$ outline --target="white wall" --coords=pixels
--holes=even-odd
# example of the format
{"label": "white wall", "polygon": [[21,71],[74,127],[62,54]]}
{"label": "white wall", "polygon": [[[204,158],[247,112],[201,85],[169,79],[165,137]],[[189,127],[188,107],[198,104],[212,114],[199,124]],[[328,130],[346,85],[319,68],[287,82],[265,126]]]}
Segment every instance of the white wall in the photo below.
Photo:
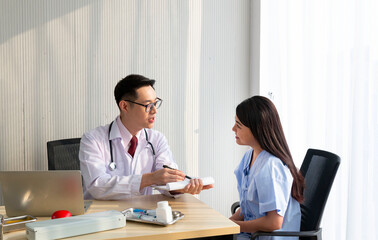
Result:
{"label": "white wall", "polygon": [[200,199],[228,217],[231,203],[238,199],[233,171],[246,149],[235,145],[232,129],[236,105],[249,95],[250,11],[250,1],[216,1],[79,1],[74,0],[60,1],[42,1],[0,0],[0,104],[1,108],[0,125],[0,170],[47,170],[46,142],[55,139],[78,137],[84,132],[97,126],[111,122],[118,113],[112,92],[116,82],[130,73],[138,73],[157,80],[156,92],[164,101],[159,113],[155,127],[166,135],[178,164],[188,175],[213,176],[216,181],[215,189],[202,193]]}

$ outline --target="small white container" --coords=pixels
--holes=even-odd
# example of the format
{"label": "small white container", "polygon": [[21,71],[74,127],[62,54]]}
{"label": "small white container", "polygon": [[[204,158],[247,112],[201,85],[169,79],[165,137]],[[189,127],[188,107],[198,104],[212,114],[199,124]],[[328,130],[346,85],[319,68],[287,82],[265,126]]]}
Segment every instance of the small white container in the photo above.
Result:
{"label": "small white container", "polygon": [[161,201],[157,203],[156,215],[157,221],[165,223],[169,223],[173,221],[172,210],[170,206],[168,205],[168,201]]}

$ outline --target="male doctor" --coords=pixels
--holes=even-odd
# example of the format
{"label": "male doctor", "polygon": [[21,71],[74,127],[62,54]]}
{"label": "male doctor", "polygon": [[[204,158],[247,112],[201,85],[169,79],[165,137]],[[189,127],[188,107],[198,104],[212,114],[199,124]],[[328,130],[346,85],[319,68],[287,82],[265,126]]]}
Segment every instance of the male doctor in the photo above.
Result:
{"label": "male doctor", "polygon": [[[114,121],[107,125],[98,127],[84,134],[81,139],[79,156],[80,160],[80,168],[83,176],[84,186],[84,199],[119,200],[138,195],[152,195],[151,185],[159,185],[177,181],[183,181],[186,177],[182,171],[176,170],[177,166],[174,160],[166,139],[162,133],[151,129],[154,125],[156,113],[162,102],[156,95],[154,88],[155,81],[140,75],[129,75],[117,83],[114,92],[115,99],[121,113]],[[199,194],[204,189],[212,188],[212,185],[204,187],[200,179],[191,179],[189,184],[182,190],[174,192],[161,192],[166,195],[171,196],[181,193]],[[163,168],[163,165],[167,165],[175,169]]]}

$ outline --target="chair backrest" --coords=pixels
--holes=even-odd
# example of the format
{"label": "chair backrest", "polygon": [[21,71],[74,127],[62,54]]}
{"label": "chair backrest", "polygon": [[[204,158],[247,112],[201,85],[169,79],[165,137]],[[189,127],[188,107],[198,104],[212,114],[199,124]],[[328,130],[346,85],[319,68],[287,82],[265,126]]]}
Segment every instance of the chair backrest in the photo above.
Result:
{"label": "chair backrest", "polygon": [[308,149],[300,170],[304,177],[306,186],[304,193],[304,202],[301,206],[301,211],[302,215],[301,222],[301,231],[310,231],[319,229],[319,227],[323,213],[328,197],[330,191],[340,163],[340,157],[332,153],[320,150]]}
{"label": "chair backrest", "polygon": [[70,139],[65,139],[47,142],[48,164],[48,170],[80,170],[80,166],[79,155],[78,157],[80,146],[80,142],[81,138],[74,138]]}

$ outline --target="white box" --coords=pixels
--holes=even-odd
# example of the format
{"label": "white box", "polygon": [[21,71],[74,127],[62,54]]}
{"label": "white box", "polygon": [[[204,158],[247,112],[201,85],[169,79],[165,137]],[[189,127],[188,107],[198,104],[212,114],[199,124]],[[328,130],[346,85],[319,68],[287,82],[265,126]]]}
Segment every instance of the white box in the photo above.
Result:
{"label": "white box", "polygon": [[119,228],[126,226],[126,218],[120,211],[111,210],[107,211],[82,215],[64,218],[55,219],[43,221],[39,221],[31,223],[26,223],[26,235],[29,240],[33,240],[56,239],[63,238],[85,234]]}

